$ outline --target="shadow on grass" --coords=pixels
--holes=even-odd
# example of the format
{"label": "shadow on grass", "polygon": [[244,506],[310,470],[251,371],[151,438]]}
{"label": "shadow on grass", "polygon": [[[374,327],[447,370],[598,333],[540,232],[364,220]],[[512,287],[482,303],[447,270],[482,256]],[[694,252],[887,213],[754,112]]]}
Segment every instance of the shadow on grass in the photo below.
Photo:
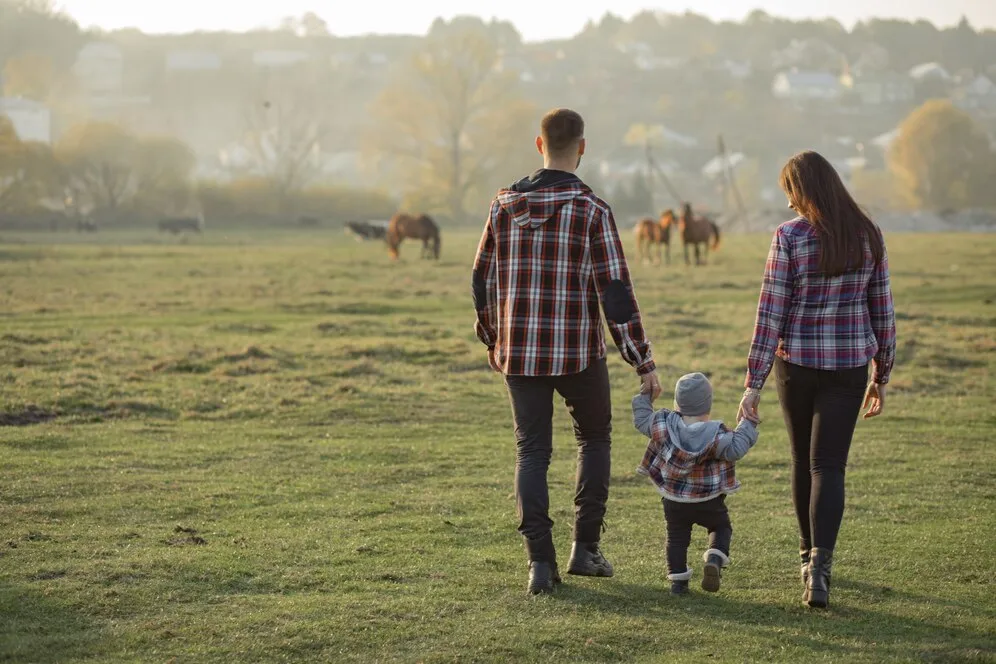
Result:
{"label": "shadow on grass", "polygon": [[43,596],[43,584],[39,582],[38,587],[16,587],[0,582],[0,640],[0,661],[49,662],[76,660],[92,656],[94,646],[101,637],[100,630],[76,611],[57,599]]}
{"label": "shadow on grass", "polygon": [[[920,652],[927,653],[940,647],[950,653],[993,652],[993,638],[991,634],[951,624],[938,625],[916,618],[896,615],[880,604],[882,594],[890,594],[906,604],[928,606],[940,603],[983,617],[992,615],[992,611],[968,604],[949,602],[937,597],[922,596],[868,583],[845,581],[837,584],[837,596],[828,611],[806,609],[801,603],[801,590],[793,586],[791,593],[796,599],[794,604],[774,604],[745,601],[718,594],[710,594],[694,589],[689,596],[671,597],[667,588],[612,582],[598,588],[587,587],[566,580],[551,597],[556,601],[624,616],[655,619],[666,625],[669,619],[694,617],[711,629],[766,630],[772,639],[812,652],[814,657],[825,657],[830,654],[867,653],[871,648],[889,657],[907,657]],[[861,597],[855,598],[854,592],[869,599],[869,608],[861,606]],[[840,643],[845,640],[856,645]]]}

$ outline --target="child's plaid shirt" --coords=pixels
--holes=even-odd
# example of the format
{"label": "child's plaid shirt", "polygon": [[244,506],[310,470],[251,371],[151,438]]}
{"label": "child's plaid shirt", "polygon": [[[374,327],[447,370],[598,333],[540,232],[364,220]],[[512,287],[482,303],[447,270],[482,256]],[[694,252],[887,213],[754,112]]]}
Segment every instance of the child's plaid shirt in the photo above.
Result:
{"label": "child's plaid shirt", "polygon": [[649,442],[637,472],[649,476],[661,495],[670,500],[678,502],[703,502],[725,494],[732,494],[739,490],[740,485],[735,473],[735,461],[743,457],[756,442],[758,435],[756,428],[747,420],[741,421],[736,430],[732,431],[721,422],[702,423],[712,426],[715,432],[710,441],[697,451],[687,449],[674,439],[674,432],[680,429],[681,414],[663,408],[654,412],[647,394],[641,394],[633,399],[634,423],[639,430],[649,437]]}

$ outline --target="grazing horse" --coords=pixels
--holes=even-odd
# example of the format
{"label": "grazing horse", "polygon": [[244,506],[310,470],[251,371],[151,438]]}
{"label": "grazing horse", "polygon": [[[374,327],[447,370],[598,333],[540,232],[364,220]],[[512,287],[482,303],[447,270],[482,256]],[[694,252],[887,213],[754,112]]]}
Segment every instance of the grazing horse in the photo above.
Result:
{"label": "grazing horse", "polygon": [[667,209],[661,215],[658,222],[650,218],[645,218],[639,221],[634,229],[637,240],[638,252],[642,259],[644,264],[649,264],[651,260],[651,247],[656,248],[656,259],[653,264],[661,265],[661,244],[665,245],[665,253],[667,264],[670,264],[670,246],[672,225],[676,222],[673,210]]}
{"label": "grazing horse", "polygon": [[[686,265],[690,264],[688,245],[693,244],[695,253],[696,265],[704,265],[707,261],[708,252],[710,248],[709,241],[713,239],[711,249],[715,251],[720,245],[720,230],[714,221],[702,216],[693,216],[690,203],[685,203],[679,221],[679,228],[682,238]],[[699,244],[704,245],[703,256],[700,257]]]}
{"label": "grazing horse", "polygon": [[400,242],[405,238],[420,239],[423,243],[421,257],[439,259],[440,247],[440,235],[438,227],[430,217],[424,214],[415,216],[402,213],[398,213],[390,221],[386,238],[391,258],[395,260],[398,258]]}

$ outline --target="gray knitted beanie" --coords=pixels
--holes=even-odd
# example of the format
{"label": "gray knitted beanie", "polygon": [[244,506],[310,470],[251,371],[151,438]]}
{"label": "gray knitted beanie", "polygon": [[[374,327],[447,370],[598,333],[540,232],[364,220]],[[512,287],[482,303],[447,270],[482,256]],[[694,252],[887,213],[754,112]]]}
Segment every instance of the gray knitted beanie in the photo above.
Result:
{"label": "gray knitted beanie", "polygon": [[712,408],[713,392],[712,387],[707,377],[703,373],[696,372],[684,375],[676,382],[674,398],[676,409],[683,415],[692,417],[704,415],[710,412]]}

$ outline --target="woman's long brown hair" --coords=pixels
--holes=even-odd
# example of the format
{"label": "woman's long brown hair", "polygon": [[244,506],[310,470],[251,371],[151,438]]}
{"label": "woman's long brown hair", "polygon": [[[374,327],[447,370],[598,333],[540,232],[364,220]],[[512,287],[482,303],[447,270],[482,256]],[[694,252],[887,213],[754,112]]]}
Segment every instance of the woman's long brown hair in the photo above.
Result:
{"label": "woman's long brown hair", "polygon": [[876,266],[884,259],[884,241],[878,228],[862,210],[850,195],[833,166],[821,155],[813,151],[804,151],[792,157],[782,169],[779,184],[789,199],[790,205],[817,229],[820,239],[820,269],[826,276],[838,276],[859,268],[864,264],[864,247],[867,240]]}

